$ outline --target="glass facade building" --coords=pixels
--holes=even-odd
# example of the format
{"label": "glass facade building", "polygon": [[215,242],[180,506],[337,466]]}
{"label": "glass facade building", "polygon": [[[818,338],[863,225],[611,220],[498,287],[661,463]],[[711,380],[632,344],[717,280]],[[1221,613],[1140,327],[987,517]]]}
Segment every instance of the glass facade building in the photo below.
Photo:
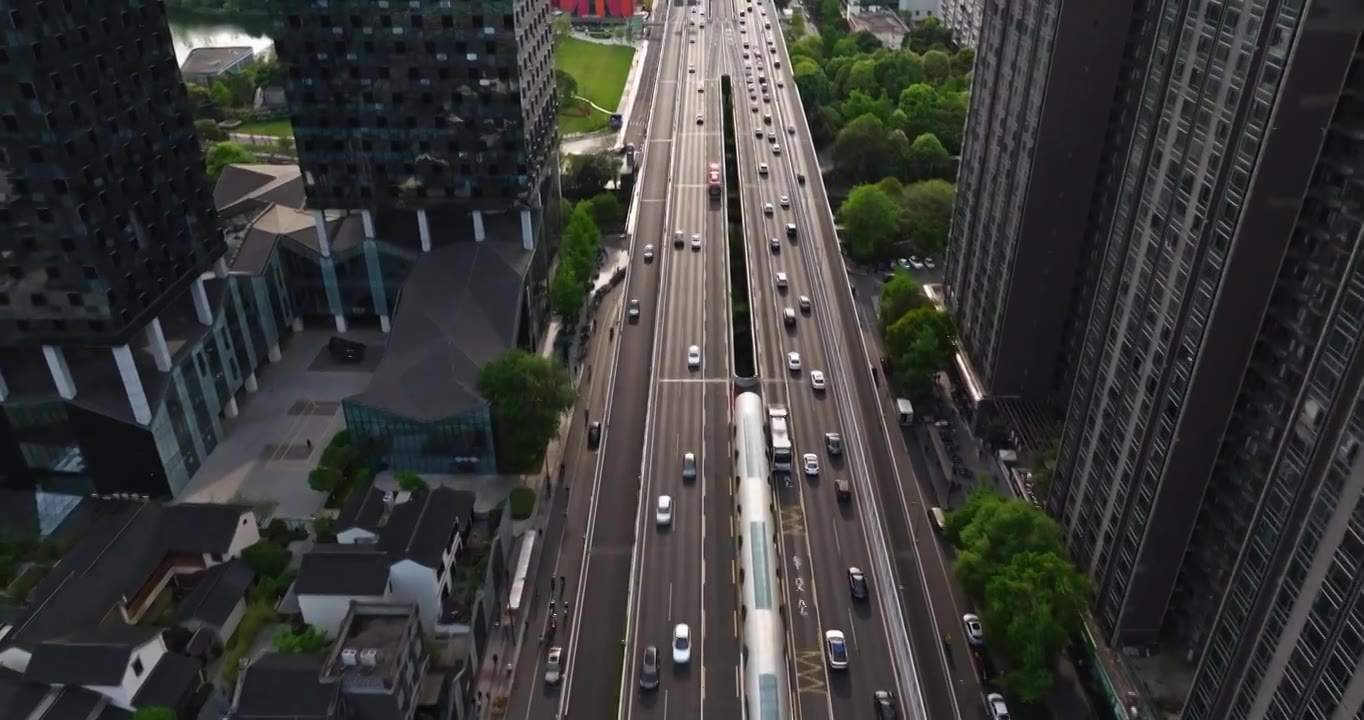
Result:
{"label": "glass facade building", "polygon": [[498,469],[491,418],[487,405],[474,408],[455,416],[429,421],[399,415],[350,399],[343,403],[346,424],[357,444],[384,466],[404,471],[444,474],[496,474]]}
{"label": "glass facade building", "polygon": [[[1364,471],[1359,447],[1364,426],[1364,185],[1360,184],[1364,119],[1364,10],[1349,0],[1131,0],[1105,121],[1088,204],[1080,242],[1063,247],[1077,273],[1059,321],[1065,326],[1054,383],[1065,397],[1064,430],[1047,506],[1062,522],[1073,559],[1095,581],[1094,620],[1112,645],[1157,647],[1189,662],[1190,689],[1180,716],[1189,720],[1265,720],[1358,718],[1364,707]],[[1008,57],[993,37],[1034,31],[1014,10],[1028,3],[988,4],[976,77],[989,54]],[[972,253],[991,253],[997,232],[959,232],[955,216],[947,282],[969,281]],[[967,208],[977,229],[1010,217],[1007,203],[995,211],[989,190],[976,186]],[[990,337],[965,341],[964,350],[1003,347],[1008,331],[968,321],[967,329]],[[973,100],[969,138],[977,138],[977,112],[988,114],[989,91]],[[1007,261],[998,294],[1015,303]],[[967,139],[962,189],[969,187],[972,139]],[[1050,81],[1036,91],[1049,103],[1057,89]],[[1052,153],[1054,146],[1039,139],[1036,154]]]}

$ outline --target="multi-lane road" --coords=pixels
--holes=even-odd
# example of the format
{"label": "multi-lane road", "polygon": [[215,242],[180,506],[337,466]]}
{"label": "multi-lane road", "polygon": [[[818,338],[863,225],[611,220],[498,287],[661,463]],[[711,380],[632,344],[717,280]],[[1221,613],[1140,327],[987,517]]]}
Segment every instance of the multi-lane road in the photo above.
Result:
{"label": "multi-lane road", "polygon": [[[890,396],[876,385],[863,337],[870,324],[856,312],[806,122],[797,97],[775,8],[759,0],[718,0],[705,5],[657,5],[653,25],[657,79],[652,87],[626,282],[602,318],[619,324],[612,341],[594,359],[588,411],[606,427],[600,450],[570,449],[568,472],[574,491],[566,509],[562,550],[553,573],[569,578],[565,597],[574,607],[552,642],[565,648],[567,678],[555,688],[538,682],[542,651],[525,653],[517,680],[524,685],[509,714],[516,718],[723,718],[741,718],[742,624],[739,620],[730,424],[732,380],[726,223],[742,221],[760,391],[767,403],[789,407],[796,456],[815,452],[822,470],[816,478],[797,472],[777,482],[792,717],[811,720],[865,716],[874,690],[893,690],[908,718],[960,718],[978,713],[980,692],[966,652],[945,653],[940,638],[959,631],[959,609],[914,471],[895,426]],[[723,160],[721,77],[732,80],[741,218],[728,218],[725,204],[707,197],[707,164]],[[829,671],[823,648],[825,631],[842,630],[852,655],[848,671]],[[647,646],[658,648],[661,686],[654,692],[638,688],[640,658]],[[691,663],[672,663],[673,628],[684,622],[692,631]],[[867,602],[850,597],[848,568],[862,569],[872,588]],[[672,523],[660,528],[654,515],[660,495],[672,498]],[[825,449],[825,432],[841,433],[845,453],[832,457]],[[853,498],[840,503],[833,489],[838,477],[851,482]],[[683,477],[683,456],[694,455],[697,479]],[[828,387],[816,391],[809,378],[822,370]],[[801,370],[788,370],[789,352],[800,353]],[[784,272],[790,287],[779,291],[773,279]],[[700,350],[699,367],[688,361],[692,345]],[[630,301],[638,301],[638,319],[626,315]],[[796,311],[794,325],[782,319],[787,307]]]}

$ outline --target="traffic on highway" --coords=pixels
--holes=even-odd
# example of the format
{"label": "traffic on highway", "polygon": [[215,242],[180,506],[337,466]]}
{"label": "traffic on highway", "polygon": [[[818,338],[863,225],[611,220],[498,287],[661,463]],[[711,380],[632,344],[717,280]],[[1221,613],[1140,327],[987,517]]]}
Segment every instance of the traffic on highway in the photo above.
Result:
{"label": "traffic on highway", "polygon": [[[574,451],[568,472],[589,492],[575,492],[564,513],[564,545],[555,564],[560,604],[546,618],[556,632],[524,670],[541,681],[510,712],[517,718],[730,718],[819,720],[854,717],[963,718],[981,700],[974,676],[944,642],[960,625],[946,567],[903,444],[891,437],[904,415],[878,386],[847,277],[809,131],[793,81],[775,7],[764,0],[722,0],[706,5],[660,5],[651,21],[662,39],[652,49],[658,67],[630,223],[630,263],[622,295],[610,307],[613,343],[600,352],[605,382],[593,388],[592,447]],[[745,303],[752,325],[755,377],[737,377],[733,304]],[[730,282],[733,238],[741,238],[747,296],[736,296]],[[725,130],[735,137],[733,157],[726,157]]]}

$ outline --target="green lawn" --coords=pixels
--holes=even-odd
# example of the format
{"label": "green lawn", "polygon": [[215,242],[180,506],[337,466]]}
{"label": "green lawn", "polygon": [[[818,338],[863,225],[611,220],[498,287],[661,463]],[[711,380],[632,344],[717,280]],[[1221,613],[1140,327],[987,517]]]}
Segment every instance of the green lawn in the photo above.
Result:
{"label": "green lawn", "polygon": [[559,117],[560,132],[565,135],[589,133],[607,128],[609,123],[609,115],[600,112],[585,105],[580,105],[587,110],[588,114],[582,115],[580,110],[576,108],[572,109],[562,108]]}
{"label": "green lawn", "polygon": [[[559,41],[556,53],[556,67],[572,76],[578,83],[578,94],[607,110],[618,109],[630,66],[635,50],[629,46],[600,44],[573,38],[564,38]],[[572,118],[574,123],[583,122],[584,118]],[[565,123],[561,122],[565,132],[569,132]]]}
{"label": "green lawn", "polygon": [[229,132],[280,137],[293,137],[293,131],[290,121],[286,118],[254,122],[247,122]]}

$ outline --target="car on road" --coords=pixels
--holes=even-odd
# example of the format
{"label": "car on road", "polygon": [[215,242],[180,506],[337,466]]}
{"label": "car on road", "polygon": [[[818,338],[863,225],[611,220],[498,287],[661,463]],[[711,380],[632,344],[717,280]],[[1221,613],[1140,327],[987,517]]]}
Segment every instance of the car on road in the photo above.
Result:
{"label": "car on road", "polygon": [[842,454],[842,445],[841,434],[834,432],[827,432],[824,437],[827,451],[831,456],[837,456]]}
{"label": "car on road", "polygon": [[695,73],[695,69],[694,65],[690,65],[689,64],[688,69],[689,74],[693,74]]}
{"label": "car on road", "polygon": [[767,163],[760,163],[758,166],[758,173],[763,176],[768,175],[769,169]]}
{"label": "car on road", "polygon": [[801,358],[799,352],[788,352],[787,361],[788,369],[792,371],[799,371],[801,368]]}
{"label": "car on road", "polygon": [[798,300],[798,304],[803,314],[808,314],[811,312],[812,304],[811,299],[807,296],[801,295]]}
{"label": "car on road", "polygon": [[698,113],[696,116],[696,125],[704,125],[704,119],[703,115]]}
{"label": "car on road", "polygon": [[688,367],[693,369],[701,367],[701,352],[699,346],[693,345],[688,348],[687,357],[687,361]]}
{"label": "car on road", "polygon": [[690,452],[686,452],[683,456],[682,471],[682,476],[684,480],[691,481],[696,479],[698,473],[696,457],[694,453]]}
{"label": "car on road", "polygon": [[764,113],[764,123],[770,125],[772,121],[772,117],[770,113]]}
{"label": "car on road", "polygon": [[986,696],[986,701],[990,714],[991,720],[1011,720],[1011,716],[1009,712],[1003,696],[998,693],[992,693]]}
{"label": "car on road", "polygon": [[700,250],[702,245],[702,239],[700,234],[693,234],[691,238],[691,248],[694,250]]}
{"label": "car on road", "polygon": [[898,706],[895,695],[891,691],[885,690],[876,690],[873,696],[874,706],[877,720],[898,720],[899,716],[898,711]]}
{"label": "car on road", "polygon": [[786,234],[788,238],[795,238],[797,235],[797,226],[793,223],[786,223]]}
{"label": "car on road", "polygon": [[911,256],[909,259],[901,259],[901,265],[909,269],[920,270],[924,269],[924,263],[922,262],[916,257]]}
{"label": "car on road", "polygon": [[818,456],[813,453],[805,453],[802,459],[802,469],[804,474],[808,476],[818,476],[820,472]]}
{"label": "car on road", "polygon": [[673,237],[673,243],[674,247],[679,248],[683,247],[685,243],[683,232],[680,230],[675,230]]}
{"label": "car on road", "polygon": [[980,646],[984,644],[984,636],[983,627],[978,616],[972,613],[964,614],[962,619],[967,640],[971,645]]}
{"label": "car on road", "polygon": [[781,250],[781,246],[779,238],[772,238],[770,241],[770,248],[773,253],[779,253]]}
{"label": "car on road", "polygon": [[592,450],[598,449],[600,445],[602,433],[602,427],[600,421],[594,421],[589,424],[587,439],[588,448]]}
{"label": "car on road", "polygon": [[794,135],[796,131],[794,125],[790,124],[787,129],[788,133],[789,134]]}
{"label": "car on road", "polygon": [[666,527],[672,525],[673,513],[673,504],[671,496],[667,495],[659,495],[656,507],[656,524],[661,527]]}
{"label": "car on road", "polygon": [[684,623],[680,623],[675,626],[673,635],[672,650],[674,663],[679,665],[688,664],[690,660],[691,652],[691,635],[689,626]]}
{"label": "car on road", "polygon": [[760,140],[764,138],[765,134],[762,128],[755,129],[755,138]]}
{"label": "car on road", "polygon": [[647,646],[643,652],[639,680],[640,687],[645,690],[654,690],[658,688],[659,684],[658,653],[656,646]]}
{"label": "car on road", "polygon": [[834,484],[837,501],[847,501],[851,499],[851,485],[847,479],[843,478],[837,478]]}
{"label": "car on road", "polygon": [[796,323],[797,317],[794,309],[788,307],[783,309],[783,321],[786,326],[794,326]]}
{"label": "car on road", "polygon": [[[819,370],[811,371],[810,377],[813,390],[818,391],[822,391],[826,389],[826,380],[823,372]],[[794,323],[794,317],[792,322]]]}
{"label": "car on road", "polygon": [[786,272],[777,272],[775,275],[775,284],[777,288],[784,289],[788,287],[788,278]]}
{"label": "car on road", "polygon": [[790,208],[790,199],[787,195],[782,195],[779,199],[779,203],[782,208]]}
{"label": "car on road", "polygon": [[849,662],[848,651],[844,634],[838,630],[830,630],[825,633],[826,654],[829,667],[835,670],[847,669]]}
{"label": "car on road", "polygon": [[770,216],[774,214],[774,207],[772,203],[766,203],[763,208],[763,214]]}
{"label": "car on road", "polygon": [[856,600],[867,600],[869,596],[867,581],[863,572],[858,567],[849,567],[847,573],[851,596]]}
{"label": "car on road", "polygon": [[563,652],[562,647],[551,647],[546,657],[544,681],[548,684],[554,685],[560,682],[563,674]]}
{"label": "car on road", "polygon": [[698,86],[697,90],[699,94],[704,94],[704,86],[702,85]]}
{"label": "car on road", "polygon": [[803,185],[806,183],[806,176],[802,173],[798,173],[797,178],[798,184]]}
{"label": "car on road", "polygon": [[781,155],[781,146],[778,144],[773,144],[771,148],[774,155]]}
{"label": "car on road", "polygon": [[645,244],[643,251],[643,258],[646,263],[652,262],[654,258],[654,246],[651,244]]}
{"label": "car on road", "polygon": [[638,299],[630,300],[627,313],[629,320],[636,321],[640,318],[640,303]]}

